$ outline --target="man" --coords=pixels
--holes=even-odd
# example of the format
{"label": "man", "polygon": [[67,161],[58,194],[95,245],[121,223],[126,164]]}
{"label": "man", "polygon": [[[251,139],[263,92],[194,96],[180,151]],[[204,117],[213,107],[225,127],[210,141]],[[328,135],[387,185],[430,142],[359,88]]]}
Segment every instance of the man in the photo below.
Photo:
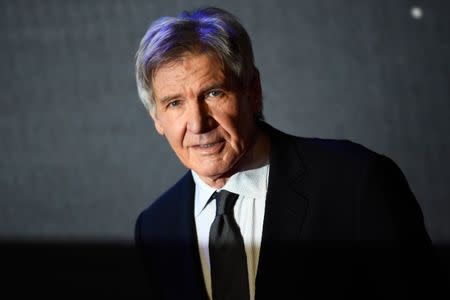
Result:
{"label": "man", "polygon": [[371,298],[402,297],[428,293],[430,273],[431,243],[424,227],[422,213],[402,173],[392,160],[349,141],[310,139],[289,136],[263,122],[261,89],[258,70],[255,66],[250,38],[245,30],[232,14],[218,8],[207,8],[175,17],[163,17],[153,23],[143,38],[136,56],[136,75],[139,94],[151,117],[158,133],[164,136],[182,163],[190,170],[172,187],[141,213],[136,223],[135,239],[150,277],[149,283],[155,299],[302,299],[321,296]]}

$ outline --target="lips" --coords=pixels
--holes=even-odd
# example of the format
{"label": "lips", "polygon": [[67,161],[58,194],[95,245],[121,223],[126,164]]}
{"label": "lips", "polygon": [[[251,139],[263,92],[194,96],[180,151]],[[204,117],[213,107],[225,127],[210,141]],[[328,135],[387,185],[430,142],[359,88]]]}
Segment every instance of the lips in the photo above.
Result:
{"label": "lips", "polygon": [[223,142],[221,141],[217,141],[219,142],[215,142],[206,144],[197,145],[194,147],[204,148],[208,148],[212,147],[217,144]]}
{"label": "lips", "polygon": [[217,141],[208,143],[204,143],[191,146],[190,148],[191,148],[196,151],[206,154],[213,154],[220,151],[222,148],[225,142],[224,140],[221,140]]}

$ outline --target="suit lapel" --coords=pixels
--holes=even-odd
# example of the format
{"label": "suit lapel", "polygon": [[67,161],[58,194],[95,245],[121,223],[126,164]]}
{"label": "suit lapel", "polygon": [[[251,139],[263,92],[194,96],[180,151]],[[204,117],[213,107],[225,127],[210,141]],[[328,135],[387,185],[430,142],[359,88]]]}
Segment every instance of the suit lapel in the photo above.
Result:
{"label": "suit lapel", "polygon": [[296,243],[300,238],[300,234],[307,211],[308,202],[302,194],[301,182],[306,174],[304,165],[300,158],[292,138],[267,125],[265,130],[269,133],[271,140],[270,168],[268,189],[266,199],[265,213],[259,262],[256,283],[256,295],[268,295],[273,287],[271,284],[273,276],[278,276],[279,272],[280,264],[289,263],[291,257],[289,257],[290,252],[285,250]]}

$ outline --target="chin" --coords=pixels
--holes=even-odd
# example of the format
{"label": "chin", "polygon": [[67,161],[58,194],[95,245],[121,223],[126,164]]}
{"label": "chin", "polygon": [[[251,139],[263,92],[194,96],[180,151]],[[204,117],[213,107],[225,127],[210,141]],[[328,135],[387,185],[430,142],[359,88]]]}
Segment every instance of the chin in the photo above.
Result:
{"label": "chin", "polygon": [[220,170],[201,169],[197,169],[196,171],[194,168],[194,170],[199,176],[211,178],[219,178],[224,172],[220,172]]}
{"label": "chin", "polygon": [[226,167],[221,168],[217,166],[213,166],[215,167],[208,168],[208,167],[195,168],[191,169],[194,170],[199,176],[211,178],[211,179],[216,178],[220,178],[230,170],[230,168]]}

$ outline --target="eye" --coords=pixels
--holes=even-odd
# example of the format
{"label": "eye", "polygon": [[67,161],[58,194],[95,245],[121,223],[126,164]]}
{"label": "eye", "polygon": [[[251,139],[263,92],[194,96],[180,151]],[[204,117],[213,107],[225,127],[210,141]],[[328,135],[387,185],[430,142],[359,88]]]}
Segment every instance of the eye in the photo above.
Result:
{"label": "eye", "polygon": [[208,92],[206,96],[209,97],[219,97],[223,95],[223,92],[220,90],[212,90]]}
{"label": "eye", "polygon": [[167,105],[168,108],[172,108],[176,107],[180,105],[180,100],[174,100],[170,101]]}

